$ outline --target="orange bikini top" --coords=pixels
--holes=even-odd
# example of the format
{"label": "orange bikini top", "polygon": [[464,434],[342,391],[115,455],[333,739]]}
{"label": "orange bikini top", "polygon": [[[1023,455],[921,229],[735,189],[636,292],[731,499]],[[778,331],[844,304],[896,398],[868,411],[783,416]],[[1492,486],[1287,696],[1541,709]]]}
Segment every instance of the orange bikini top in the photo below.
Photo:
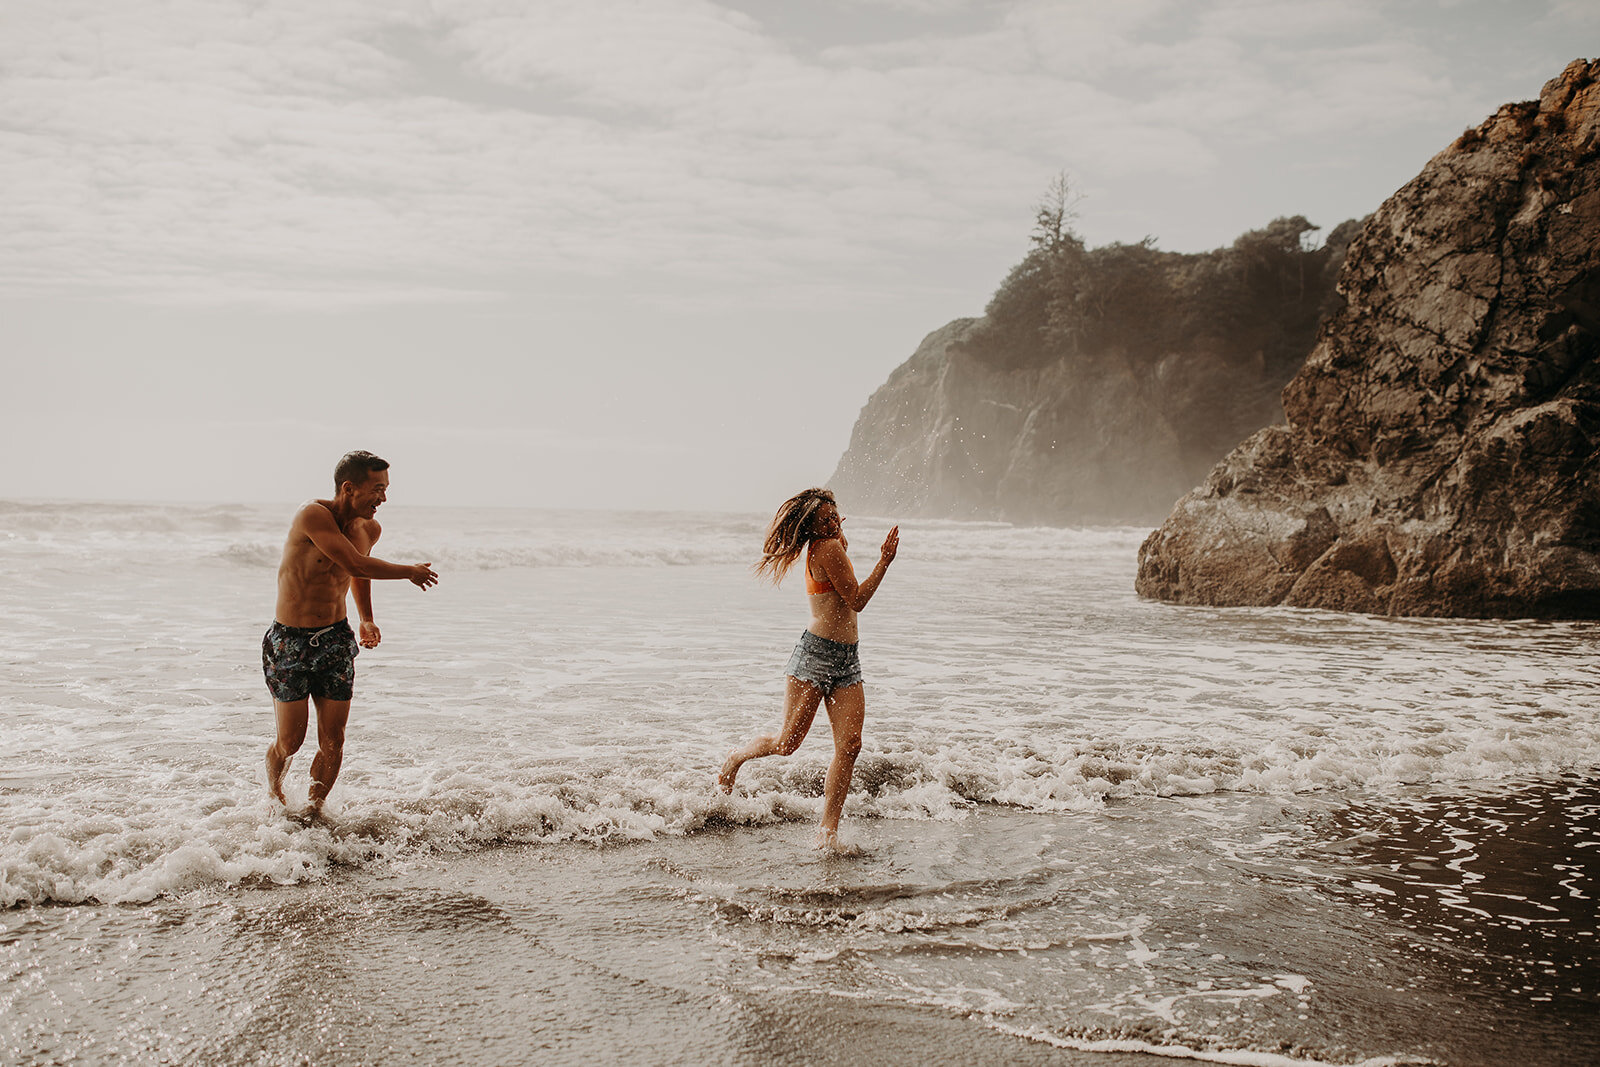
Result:
{"label": "orange bikini top", "polygon": [[812,550],[817,542],[813,541],[808,544],[805,569],[805,577],[806,591],[808,595],[835,591],[831,581],[826,579],[819,581],[813,578],[811,567]]}

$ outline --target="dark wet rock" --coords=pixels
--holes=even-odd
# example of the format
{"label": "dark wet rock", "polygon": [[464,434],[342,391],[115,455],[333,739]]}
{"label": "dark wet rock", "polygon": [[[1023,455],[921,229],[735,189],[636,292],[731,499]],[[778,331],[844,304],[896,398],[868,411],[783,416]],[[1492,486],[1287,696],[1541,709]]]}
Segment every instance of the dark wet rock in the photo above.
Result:
{"label": "dark wet rock", "polygon": [[1326,322],[1315,349],[1282,393],[1286,424],[1268,427],[1244,441],[1183,498],[1141,548],[1136,586],[1142,595],[1176,602],[1217,605],[1278,604],[1397,615],[1484,617],[1600,617],[1600,202],[1600,62],[1575,61],[1533,101],[1508,105],[1442,152],[1371,217],[1347,254],[1338,283],[1347,303]]}

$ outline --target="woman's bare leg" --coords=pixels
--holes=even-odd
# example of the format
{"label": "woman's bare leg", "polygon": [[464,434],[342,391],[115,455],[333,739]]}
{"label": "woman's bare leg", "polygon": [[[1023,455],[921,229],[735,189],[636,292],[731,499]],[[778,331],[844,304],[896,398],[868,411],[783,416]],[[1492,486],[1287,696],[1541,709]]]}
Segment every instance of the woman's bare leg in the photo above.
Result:
{"label": "woman's bare leg", "polygon": [[835,750],[827,775],[824,790],[824,802],[816,841],[817,847],[830,847],[837,844],[837,830],[853,774],[853,768],[860,751],[865,709],[864,686],[859,683],[836,691],[827,699],[827,710],[831,724]]}
{"label": "woman's bare leg", "polygon": [[809,730],[821,700],[821,693],[813,684],[788,676],[787,681],[785,710],[782,728],[778,734],[758,736],[744,746],[733,750],[726,759],[717,777],[719,789],[730,794],[737,775],[743,764],[749,760],[776,754],[787,756],[797,750]]}

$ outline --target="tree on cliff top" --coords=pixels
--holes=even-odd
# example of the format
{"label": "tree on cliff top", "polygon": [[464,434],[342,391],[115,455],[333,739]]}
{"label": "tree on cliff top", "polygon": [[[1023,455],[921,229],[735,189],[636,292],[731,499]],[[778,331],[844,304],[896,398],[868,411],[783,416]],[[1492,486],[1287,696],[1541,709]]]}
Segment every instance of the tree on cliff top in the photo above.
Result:
{"label": "tree on cliff top", "polygon": [[1030,250],[996,290],[982,318],[959,349],[994,367],[1020,369],[1113,352],[1136,365],[1151,366],[1170,356],[1195,351],[1197,339],[1227,363],[1279,369],[1302,360],[1314,341],[1318,324],[1336,302],[1332,284],[1355,223],[1341,224],[1320,247],[1308,238],[1319,228],[1300,216],[1275,219],[1264,228],[1243,234],[1228,248],[1188,255],[1157,250],[1153,238],[1089,249],[1071,227],[1079,199],[1065,173],[1054,178],[1036,212]]}
{"label": "tree on cliff top", "polygon": [[1077,216],[1077,206],[1083,197],[1072,188],[1068,174],[1060,171],[1052,180],[1036,210],[1036,223],[1031,239],[1034,248],[1051,254],[1058,253],[1066,244],[1075,242],[1081,251],[1082,245],[1069,225]]}

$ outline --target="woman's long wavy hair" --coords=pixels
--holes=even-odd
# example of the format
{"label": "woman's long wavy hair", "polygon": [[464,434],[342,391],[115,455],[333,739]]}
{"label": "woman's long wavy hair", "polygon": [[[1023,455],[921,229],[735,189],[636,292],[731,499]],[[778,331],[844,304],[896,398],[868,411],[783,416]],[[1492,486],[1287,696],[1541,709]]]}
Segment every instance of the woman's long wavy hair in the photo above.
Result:
{"label": "woman's long wavy hair", "polygon": [[809,488],[785,501],[778,509],[767,530],[761,560],[754,566],[755,574],[779,585],[805,547],[822,532],[817,520],[817,513],[824,503],[836,504],[833,492],[822,488]]}

